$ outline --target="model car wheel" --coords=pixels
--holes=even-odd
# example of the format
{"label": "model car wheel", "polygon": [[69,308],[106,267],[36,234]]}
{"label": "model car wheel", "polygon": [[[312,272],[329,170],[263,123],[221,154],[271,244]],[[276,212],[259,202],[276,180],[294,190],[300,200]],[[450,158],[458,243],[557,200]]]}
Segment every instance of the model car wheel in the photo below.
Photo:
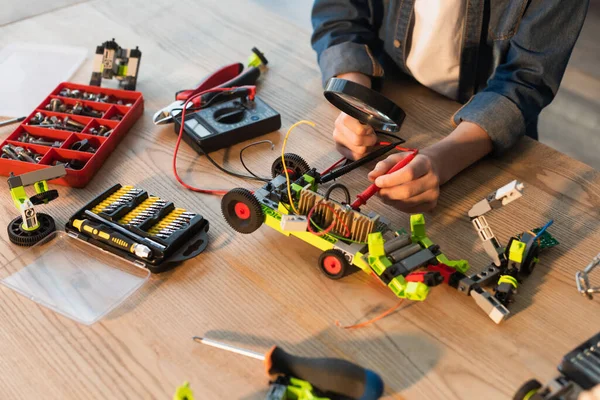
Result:
{"label": "model car wheel", "polygon": [[235,230],[240,233],[248,234],[254,232],[261,226],[264,221],[265,216],[261,205],[256,197],[248,190],[241,188],[235,188],[224,195],[221,204],[222,214],[229,225]]}
{"label": "model car wheel", "polygon": [[[308,163],[301,157],[295,154],[291,153],[285,153],[284,156],[286,168],[291,181],[292,180],[296,180],[310,170]],[[271,170],[272,176],[274,178],[280,175],[284,174],[284,170],[282,160],[280,156],[273,162]]]}
{"label": "model car wheel", "polygon": [[59,196],[57,190],[48,190],[48,191],[31,196],[30,199],[33,205],[37,205],[46,204],[51,201],[55,200]]}
{"label": "model car wheel", "polygon": [[335,280],[340,279],[348,274],[350,266],[344,254],[339,250],[335,249],[331,249],[326,251],[322,253],[319,259],[319,266],[321,271],[329,278]]}
{"label": "model car wheel", "polygon": [[513,397],[513,400],[524,400],[528,399],[543,386],[537,379],[532,379],[523,384],[517,391]]}
{"label": "model car wheel", "polygon": [[21,216],[13,219],[7,228],[9,240],[15,245],[28,247],[36,244],[56,230],[55,223],[52,217],[43,213],[37,213],[37,218],[39,225],[38,229],[31,231],[27,231],[22,228],[23,221]]}

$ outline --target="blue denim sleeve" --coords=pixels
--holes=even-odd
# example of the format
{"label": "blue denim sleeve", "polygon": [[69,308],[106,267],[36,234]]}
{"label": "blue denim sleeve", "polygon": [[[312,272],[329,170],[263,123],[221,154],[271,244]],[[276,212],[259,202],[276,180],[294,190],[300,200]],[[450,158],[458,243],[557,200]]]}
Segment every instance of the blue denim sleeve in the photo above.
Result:
{"label": "blue denim sleeve", "polygon": [[373,55],[372,50],[379,40],[378,31],[381,24],[382,6],[381,0],[316,0],[313,5],[312,16],[313,33],[311,39],[312,47],[317,52],[318,62],[322,73],[323,85],[331,77],[348,72],[359,72],[372,77],[379,77],[383,75],[383,68]]}
{"label": "blue denim sleeve", "polygon": [[493,141],[495,154],[501,154],[510,148],[525,133],[527,125],[536,119],[542,109],[552,101],[558,89],[575,43],[581,30],[590,0],[531,0],[526,8],[515,35],[509,39],[508,50],[505,60],[495,71],[488,81],[485,89],[472,97],[453,117],[456,124],[463,120],[475,123],[484,129]]}

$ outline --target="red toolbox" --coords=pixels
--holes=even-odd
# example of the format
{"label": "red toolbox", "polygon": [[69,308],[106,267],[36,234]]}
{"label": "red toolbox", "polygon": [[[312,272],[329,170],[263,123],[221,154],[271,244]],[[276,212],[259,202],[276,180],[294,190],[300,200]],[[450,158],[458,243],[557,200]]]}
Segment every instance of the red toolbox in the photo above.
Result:
{"label": "red toolbox", "polygon": [[[0,160],[0,175],[8,176],[12,172],[17,175],[49,167],[58,162],[66,163],[67,175],[51,183],[75,187],[83,187],[88,183],[117,145],[143,113],[144,103],[142,93],[62,82],[18,127],[0,146],[2,153]],[[23,148],[38,163],[12,159],[5,153],[4,146],[9,145],[9,149]],[[91,148],[86,151],[75,150],[83,143]]]}

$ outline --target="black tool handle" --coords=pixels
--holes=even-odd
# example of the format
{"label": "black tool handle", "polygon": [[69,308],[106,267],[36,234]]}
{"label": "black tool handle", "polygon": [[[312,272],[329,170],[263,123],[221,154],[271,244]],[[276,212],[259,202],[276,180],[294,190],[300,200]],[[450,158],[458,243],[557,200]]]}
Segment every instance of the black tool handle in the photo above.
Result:
{"label": "black tool handle", "polygon": [[267,373],[271,375],[281,374],[295,377],[306,381],[328,396],[334,398],[347,398],[365,400],[372,400],[379,399],[383,393],[384,385],[382,379],[374,372],[342,359],[326,358],[307,358],[295,356],[287,353],[275,345],[266,355],[265,362]]}
{"label": "black tool handle", "polygon": [[369,153],[364,157],[334,170],[320,177],[319,183],[325,183],[340,177],[365,164],[383,155],[392,150],[397,146],[403,143],[403,141],[397,141],[383,147],[377,149]]}

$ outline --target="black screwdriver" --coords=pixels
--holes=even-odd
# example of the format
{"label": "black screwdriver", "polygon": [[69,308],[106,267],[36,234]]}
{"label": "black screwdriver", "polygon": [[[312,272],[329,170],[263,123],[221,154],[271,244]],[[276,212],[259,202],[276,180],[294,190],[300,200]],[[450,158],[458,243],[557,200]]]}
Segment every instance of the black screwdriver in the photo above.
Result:
{"label": "black screwdriver", "polygon": [[373,400],[378,399],[383,395],[384,384],[379,375],[372,371],[361,367],[346,360],[330,358],[306,358],[292,355],[274,345],[265,355],[212,340],[200,337],[193,337],[194,341],[263,361],[268,375],[282,375],[291,376],[308,382],[320,391],[333,398],[345,398],[365,400]]}

